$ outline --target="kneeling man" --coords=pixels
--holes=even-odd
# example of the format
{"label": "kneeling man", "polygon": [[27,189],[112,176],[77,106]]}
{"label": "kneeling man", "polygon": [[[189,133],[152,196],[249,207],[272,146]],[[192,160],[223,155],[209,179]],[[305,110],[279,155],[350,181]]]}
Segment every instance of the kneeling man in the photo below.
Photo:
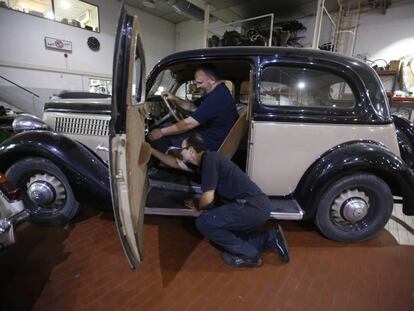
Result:
{"label": "kneeling man", "polygon": [[270,200],[250,178],[235,164],[218,153],[207,151],[201,136],[193,135],[183,140],[181,151],[182,160],[170,155],[164,154],[153,148],[151,153],[162,162],[170,167],[188,170],[187,164],[196,166],[201,178],[201,184],[202,194],[198,203],[192,207],[203,211],[196,220],[196,226],[202,234],[225,250],[222,257],[225,262],[234,267],[253,267],[262,265],[261,252],[268,250],[272,250],[279,254],[283,262],[289,262],[288,248],[282,230],[280,226],[270,228],[261,233],[256,230],[269,219],[271,206]]}

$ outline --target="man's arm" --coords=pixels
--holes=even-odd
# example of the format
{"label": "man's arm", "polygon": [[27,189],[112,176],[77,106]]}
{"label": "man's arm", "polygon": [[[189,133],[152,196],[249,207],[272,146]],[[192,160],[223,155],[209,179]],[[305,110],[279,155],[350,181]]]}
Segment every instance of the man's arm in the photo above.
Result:
{"label": "man's arm", "polygon": [[198,209],[200,210],[204,209],[209,208],[212,203],[214,202],[215,190],[208,190],[210,191],[203,192],[200,197]]}
{"label": "man's arm", "polygon": [[167,155],[153,148],[151,148],[151,154],[163,163],[168,166],[177,169],[179,169],[187,171],[191,171],[184,163],[184,162],[179,159],[176,158],[171,155]]}
{"label": "man's arm", "polygon": [[197,106],[192,102],[191,101],[182,99],[178,97],[167,91],[161,93],[161,95],[166,97],[169,100],[178,105],[184,109],[192,112],[196,110],[197,108]]}
{"label": "man's arm", "polygon": [[178,134],[184,133],[200,125],[198,121],[191,117],[187,117],[187,118],[180,121],[175,124],[171,125],[171,126],[159,129],[158,128],[151,131],[149,135],[149,139],[152,141],[157,140],[165,136],[177,135]]}

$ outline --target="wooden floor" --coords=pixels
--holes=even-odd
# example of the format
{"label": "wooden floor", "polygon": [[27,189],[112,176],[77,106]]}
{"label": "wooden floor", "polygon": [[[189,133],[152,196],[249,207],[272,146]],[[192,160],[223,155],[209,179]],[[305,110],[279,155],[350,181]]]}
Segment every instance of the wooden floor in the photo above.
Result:
{"label": "wooden floor", "polygon": [[[290,264],[283,264],[275,254],[267,253],[263,256],[264,265],[259,268],[238,270],[227,266],[221,261],[220,253],[195,231],[193,219],[157,217],[146,217],[143,248],[145,255],[144,261],[134,273],[130,270],[121,248],[112,217],[86,208],[75,223],[66,228],[47,228],[30,225],[21,227],[18,232],[18,244],[0,253],[1,282],[0,289],[0,310],[153,310],[231,310],[316,311],[333,310],[414,311],[414,248],[409,242],[414,234],[414,226],[396,212],[387,227],[392,233],[384,229],[371,241],[353,245],[333,242],[322,237],[312,225],[295,222],[281,222],[289,243],[291,260]],[[398,226],[408,231],[406,241],[401,246],[398,240]]]}

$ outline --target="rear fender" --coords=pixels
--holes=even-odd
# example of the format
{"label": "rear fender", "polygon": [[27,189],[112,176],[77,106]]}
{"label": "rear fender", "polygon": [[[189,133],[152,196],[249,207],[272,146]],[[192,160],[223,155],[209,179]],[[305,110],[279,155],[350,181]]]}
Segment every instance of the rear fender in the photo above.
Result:
{"label": "rear fender", "polygon": [[401,195],[403,198],[403,210],[406,215],[414,215],[414,174],[403,160],[388,149],[385,146],[373,141],[353,141],[334,147],[323,155],[307,170],[296,188],[294,195],[306,212],[306,218],[313,217],[318,206],[319,198],[325,188],[338,179],[350,174],[364,172],[373,174],[383,179],[389,186],[395,195]]}
{"label": "rear fender", "polygon": [[31,157],[38,157],[45,158],[51,161],[60,168],[68,179],[75,192],[79,191],[92,193],[102,199],[110,201],[110,192],[108,167],[103,161],[81,144],[62,135],[47,131],[27,131],[13,136],[0,145],[0,170],[5,171],[13,164],[21,159]]}
{"label": "rear fender", "polygon": [[411,169],[414,169],[414,127],[412,123],[405,119],[392,115],[395,124],[397,137],[400,151],[402,159],[404,160]]}

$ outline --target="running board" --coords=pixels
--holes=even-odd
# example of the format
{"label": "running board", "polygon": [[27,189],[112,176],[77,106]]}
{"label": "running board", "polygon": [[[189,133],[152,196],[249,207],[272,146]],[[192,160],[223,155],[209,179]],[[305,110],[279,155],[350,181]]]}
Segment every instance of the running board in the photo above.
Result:
{"label": "running board", "polygon": [[296,200],[292,199],[270,199],[272,203],[270,218],[276,219],[287,220],[302,220],[305,213],[300,206]]}
{"label": "running board", "polygon": [[202,193],[200,184],[193,184],[185,185],[169,182],[162,181],[149,178],[149,186],[153,188],[156,188],[166,190],[184,192],[189,193],[200,194]]}
{"label": "running board", "polygon": [[178,216],[193,217],[197,217],[200,215],[201,211],[191,209],[187,208],[178,209],[176,208],[165,208],[149,207],[145,207],[144,211],[145,215],[153,215],[174,216]]}
{"label": "running board", "polygon": [[[271,211],[270,218],[274,219],[287,220],[302,220],[305,213],[296,201],[297,200],[275,199],[271,199],[272,205]],[[157,215],[174,216],[197,217],[201,213],[200,211],[187,208],[167,208],[149,207],[145,207],[145,211],[144,211],[146,215]]]}

